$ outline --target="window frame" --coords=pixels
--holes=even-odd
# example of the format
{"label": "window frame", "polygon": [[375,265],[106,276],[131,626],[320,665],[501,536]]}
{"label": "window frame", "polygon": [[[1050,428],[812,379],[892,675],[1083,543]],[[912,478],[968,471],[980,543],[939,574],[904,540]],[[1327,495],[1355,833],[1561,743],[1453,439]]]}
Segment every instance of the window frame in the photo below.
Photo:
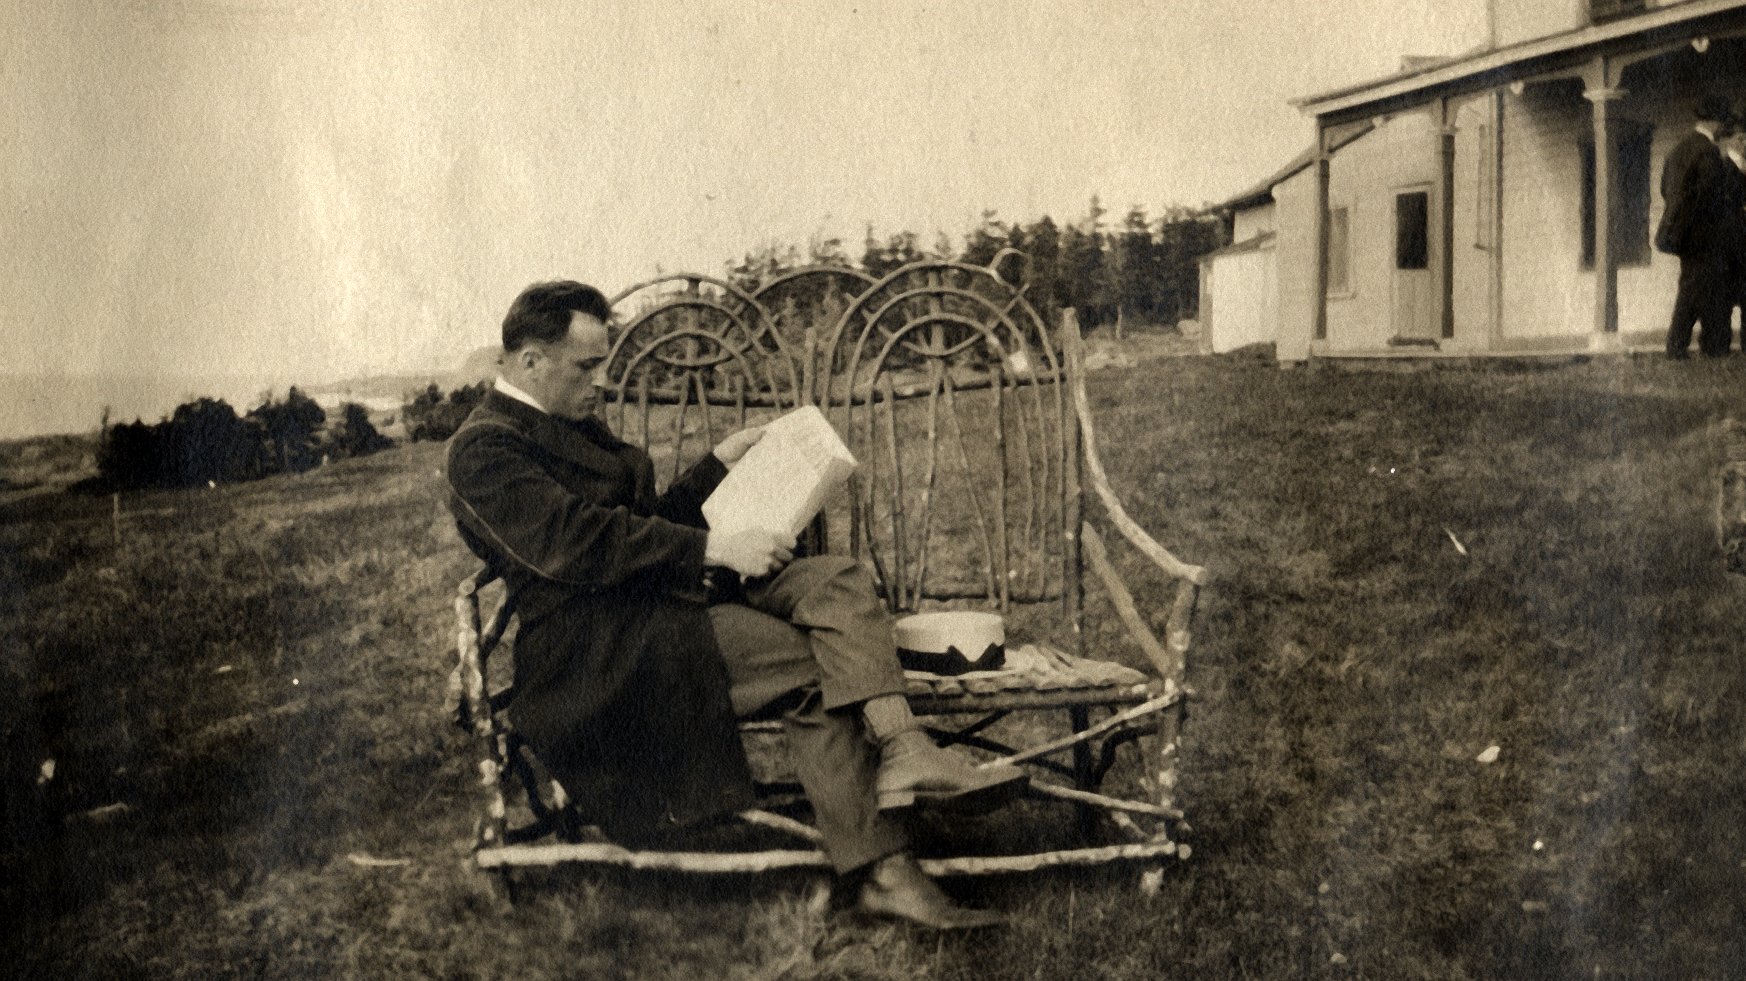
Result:
{"label": "window frame", "polygon": [[[1349,298],[1355,294],[1352,270],[1351,205],[1343,203],[1338,205],[1330,204],[1328,211],[1328,270],[1327,295],[1331,298]],[[1336,279],[1336,269],[1344,275]],[[1342,231],[1336,236],[1336,227]]]}
{"label": "window frame", "polygon": [[[1431,223],[1430,210],[1431,196],[1428,190],[1400,189],[1393,192],[1394,271],[1421,271],[1430,269],[1431,257]],[[1402,205],[1409,200],[1414,202],[1411,213]],[[1410,217],[1413,223],[1406,221]]]}
{"label": "window frame", "polygon": [[[1642,268],[1653,262],[1651,215],[1653,199],[1653,124],[1636,120],[1618,120],[1616,134],[1621,223],[1611,230],[1615,268]],[[1596,144],[1591,132],[1577,141],[1579,181],[1579,268],[1584,271],[1595,270],[1597,213]]]}

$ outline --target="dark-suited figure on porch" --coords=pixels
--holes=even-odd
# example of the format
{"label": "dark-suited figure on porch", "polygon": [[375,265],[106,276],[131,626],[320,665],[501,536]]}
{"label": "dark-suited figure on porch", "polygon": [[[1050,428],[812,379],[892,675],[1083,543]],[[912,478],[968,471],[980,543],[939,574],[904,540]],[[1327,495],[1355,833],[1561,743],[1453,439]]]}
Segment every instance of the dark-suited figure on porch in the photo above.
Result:
{"label": "dark-suited figure on porch", "polygon": [[755,530],[726,536],[709,530],[700,509],[712,490],[762,434],[757,428],[730,435],[657,496],[648,454],[616,437],[598,417],[609,347],[610,305],[598,289],[568,281],[534,284],[517,297],[504,322],[502,368],[491,393],[450,440],[447,471],[451,509],[466,545],[503,576],[519,616],[511,722],[592,823],[627,845],[658,845],[692,826],[753,807],[752,781],[735,720],[755,715],[783,718],[791,759],[836,870],[855,881],[861,909],[938,928],[988,927],[1002,918],[955,905],[919,870],[894,810],[921,800],[987,806],[1024,787],[1025,774],[1009,765],[980,768],[931,742],[909,711],[888,617],[865,570],[842,556],[793,557],[791,536]]}
{"label": "dark-suited figure on porch", "polygon": [[[1733,224],[1730,251],[1734,259],[1733,266],[1728,278],[1732,288],[1729,295],[1730,308],[1746,311],[1746,102],[1735,102],[1733,120],[1718,143],[1729,166],[1725,167],[1727,206]],[[1746,349],[1746,339],[1741,344]]]}
{"label": "dark-suited figure on porch", "polygon": [[1694,129],[1678,142],[1665,160],[1660,185],[1665,208],[1656,231],[1655,246],[1680,258],[1680,275],[1667,338],[1667,356],[1678,359],[1686,356],[1696,326],[1700,351],[1711,357],[1727,356],[1732,343],[1731,316],[1740,221],[1737,207],[1730,208],[1730,165],[1717,145],[1717,138],[1732,121],[1731,107],[1725,99],[1707,95],[1698,101]]}

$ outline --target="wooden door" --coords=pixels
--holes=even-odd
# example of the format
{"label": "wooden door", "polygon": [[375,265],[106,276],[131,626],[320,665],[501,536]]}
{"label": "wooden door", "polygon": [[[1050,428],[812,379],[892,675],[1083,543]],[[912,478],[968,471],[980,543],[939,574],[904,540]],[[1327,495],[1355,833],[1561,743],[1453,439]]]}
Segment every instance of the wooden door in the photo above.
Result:
{"label": "wooden door", "polygon": [[1394,339],[1406,341],[1435,341],[1438,336],[1429,255],[1431,227],[1429,207],[1429,184],[1397,189],[1394,199],[1394,268],[1392,280],[1392,324]]}

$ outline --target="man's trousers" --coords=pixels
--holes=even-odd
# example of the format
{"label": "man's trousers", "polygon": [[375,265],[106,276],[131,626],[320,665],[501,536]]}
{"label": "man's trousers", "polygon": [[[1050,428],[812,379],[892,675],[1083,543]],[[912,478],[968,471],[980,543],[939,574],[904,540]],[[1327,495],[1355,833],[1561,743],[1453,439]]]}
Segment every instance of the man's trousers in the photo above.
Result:
{"label": "man's trousers", "polygon": [[1731,317],[1737,283],[1733,281],[1731,265],[1725,256],[1705,254],[1681,257],[1678,286],[1667,339],[1667,353],[1672,356],[1684,356],[1690,343],[1694,326],[1700,324],[1699,348],[1706,355],[1719,356],[1728,354],[1732,343]]}
{"label": "man's trousers", "polygon": [[812,806],[832,865],[842,873],[906,848],[908,840],[895,820],[878,812],[875,784],[879,754],[865,733],[859,706],[871,697],[904,692],[903,674],[896,658],[889,617],[875,595],[870,577],[855,561],[834,555],[797,559],[772,578],[747,582],[745,603],[712,605],[710,613],[717,642],[728,670],[732,707],[741,719],[781,715],[792,764]]}

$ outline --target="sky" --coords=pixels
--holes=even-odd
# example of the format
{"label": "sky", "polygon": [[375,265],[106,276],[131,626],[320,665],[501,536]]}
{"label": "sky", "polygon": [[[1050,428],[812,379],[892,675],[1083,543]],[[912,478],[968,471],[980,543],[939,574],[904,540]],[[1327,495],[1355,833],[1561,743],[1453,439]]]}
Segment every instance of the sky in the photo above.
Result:
{"label": "sky", "polygon": [[531,280],[576,277],[612,292],[662,271],[711,272],[760,245],[840,237],[855,256],[865,232],[963,235],[990,208],[1004,221],[1077,220],[1095,193],[1112,214],[1218,201],[1266,176],[1309,142],[1312,126],[1287,100],[1392,73],[1403,55],[1451,54],[1474,47],[1482,36],[1484,0],[1049,0],[1000,4],[898,0],[667,3],[439,0],[0,0],[0,196],[0,322],[15,360],[0,373],[47,375],[245,376],[311,384],[352,376],[444,368],[492,339],[510,298]]}

